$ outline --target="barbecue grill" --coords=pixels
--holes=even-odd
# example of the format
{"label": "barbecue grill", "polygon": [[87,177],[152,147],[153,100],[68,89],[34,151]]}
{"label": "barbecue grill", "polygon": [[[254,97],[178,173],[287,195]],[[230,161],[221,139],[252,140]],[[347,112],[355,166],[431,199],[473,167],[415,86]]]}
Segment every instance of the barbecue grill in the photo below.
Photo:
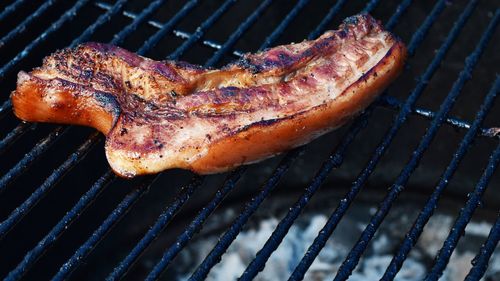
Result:
{"label": "barbecue grill", "polygon": [[[195,240],[203,239],[206,225],[219,209],[233,208],[235,215],[210,231],[219,237],[207,256],[188,274],[189,280],[204,280],[223,258],[226,251],[241,232],[256,222],[255,213],[264,211],[281,197],[294,196],[273,232],[241,274],[241,281],[257,278],[301,214],[316,204],[315,198],[328,196],[333,189],[338,194],[328,199],[328,219],[299,261],[291,266],[289,280],[302,280],[328,240],[337,235],[336,228],[364,194],[377,206],[336,272],[333,280],[346,280],[355,271],[392,207],[420,197],[417,215],[411,218],[413,223],[398,240],[390,241],[395,246],[392,258],[378,279],[394,280],[436,210],[445,209],[453,215],[454,221],[433,261],[427,265],[425,280],[437,280],[442,276],[470,221],[478,217],[491,223],[488,236],[474,247],[476,253],[465,280],[479,280],[489,269],[488,264],[500,238],[499,196],[496,189],[500,179],[495,173],[500,160],[500,146],[497,127],[500,107],[494,102],[500,88],[498,44],[500,39],[497,29],[500,11],[493,1],[353,1],[309,1],[305,0],[221,1],[147,1],[119,0],[112,2],[83,0],[69,1],[37,1],[16,0],[0,3],[0,50],[0,81],[3,91],[0,109],[0,254],[0,276],[6,280],[82,279],[87,280],[147,279],[172,278],[178,255]],[[335,28],[343,18],[360,12],[370,12],[407,43],[410,58],[404,73],[376,102],[350,124],[310,144],[269,160],[221,175],[199,176],[178,169],[133,180],[118,179],[108,168],[103,153],[103,137],[92,129],[20,122],[13,116],[8,95],[15,86],[16,72],[40,65],[41,58],[54,50],[88,41],[110,42],[154,59],[180,59],[214,68],[236,59],[244,53],[317,36],[326,30]],[[451,198],[459,207],[450,207],[442,202]]]}

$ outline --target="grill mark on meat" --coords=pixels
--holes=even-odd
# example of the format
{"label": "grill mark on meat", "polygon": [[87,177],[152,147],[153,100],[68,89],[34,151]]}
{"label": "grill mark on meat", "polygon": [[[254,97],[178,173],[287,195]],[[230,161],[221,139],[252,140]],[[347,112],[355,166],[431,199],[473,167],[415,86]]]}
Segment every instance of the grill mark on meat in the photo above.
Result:
{"label": "grill mark on meat", "polygon": [[[201,173],[211,173],[229,169],[243,163],[250,163],[302,144],[342,124],[369,104],[375,97],[401,70],[405,55],[404,45],[391,34],[383,30],[380,24],[367,14],[347,18],[338,30],[326,32],[316,40],[275,47],[256,54],[245,54],[241,59],[218,70],[176,61],[153,61],[115,46],[97,43],[85,43],[75,48],[58,51],[44,59],[43,65],[29,73],[19,72],[18,86],[12,95],[15,114],[23,120],[66,123],[92,126],[107,134],[106,153],[112,168],[120,175],[130,177],[140,174],[156,172],[173,167],[187,168]],[[238,147],[236,151],[226,152],[219,149],[225,145],[229,149]],[[260,144],[255,138],[260,134]]]}

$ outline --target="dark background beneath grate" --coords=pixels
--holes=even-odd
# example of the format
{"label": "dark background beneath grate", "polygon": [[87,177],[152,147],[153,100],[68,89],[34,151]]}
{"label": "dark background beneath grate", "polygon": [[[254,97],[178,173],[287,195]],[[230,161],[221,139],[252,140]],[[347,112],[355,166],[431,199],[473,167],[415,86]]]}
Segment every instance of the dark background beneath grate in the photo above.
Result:
{"label": "dark background beneath grate", "polygon": [[[20,260],[52,227],[107,168],[101,141],[78,166],[73,169],[0,243],[0,276],[5,276]],[[81,280],[102,280],[137,242],[159,214],[191,176],[187,171],[166,171],[130,212],[97,247],[89,257],[71,277]],[[90,208],[73,224],[38,262],[25,277],[31,280],[43,280],[53,275],[58,269],[88,237],[130,189],[137,185],[137,181],[118,180],[108,187]],[[378,106],[366,129],[361,132],[348,151],[343,165],[334,171],[307,208],[313,210],[319,206],[333,210],[338,203],[338,198],[347,191],[391,123],[396,111]],[[495,1],[481,1],[438,71],[433,77],[417,105],[436,111],[463,66],[465,56],[472,51],[495,10]],[[430,121],[420,116],[412,115],[399,133],[352,207],[365,202],[378,202],[408,160]],[[0,218],[4,218],[42,183],[46,177],[78,147],[93,130],[78,127],[73,128],[32,166],[23,176],[16,180],[0,198]],[[431,192],[465,132],[444,124],[396,204],[411,202],[420,207]],[[248,225],[252,226],[283,198],[297,198],[328,154],[340,140],[346,130],[346,126],[313,142],[296,162],[276,190],[261,207],[258,215],[253,217]],[[491,152],[497,144],[497,138],[478,138],[464,160],[444,195],[438,210],[455,216],[479,178]],[[224,180],[224,175],[216,175],[209,178],[184,207],[181,212],[126,276],[130,280],[143,277],[189,221],[210,198]],[[453,1],[440,16],[414,57],[409,60],[409,68],[388,91],[390,95],[404,99],[415,84],[414,78],[424,70],[467,1]],[[497,30],[450,115],[471,121],[498,72],[500,34]],[[104,12],[91,1],[72,21],[38,47],[1,82],[2,95],[0,101],[4,101],[15,86],[15,72],[39,65],[43,56],[67,45],[100,15]],[[276,0],[233,48],[247,52],[254,51],[295,5],[296,1]],[[220,208],[231,207],[238,213],[248,198],[253,195],[278,163],[280,156],[256,165],[252,165],[233,192],[224,200]],[[276,44],[302,41],[320,21],[335,1],[311,1],[292,22]],[[60,1],[14,41],[3,47],[0,66],[6,63],[72,5],[74,1]],[[258,1],[244,0],[236,3],[202,38],[222,43],[258,5]],[[43,137],[53,129],[54,125],[40,124],[15,143],[2,157],[0,163],[0,174],[4,174]],[[406,42],[433,7],[434,1],[414,1],[393,31]],[[204,1],[174,28],[190,33],[220,6],[220,1]],[[490,184],[482,207],[476,211],[475,218],[492,221],[500,206],[498,192],[500,177],[497,173]],[[128,18],[118,15],[93,35],[92,41],[107,42],[129,22]],[[147,56],[161,60],[184,41],[173,34],[168,34]],[[31,1],[13,16],[9,17],[0,29],[0,36],[4,35],[38,7],[42,1]],[[124,42],[123,47],[134,51],[157,30],[149,25],[144,24]],[[214,49],[203,45],[200,41],[184,54],[183,60],[201,64],[214,53]],[[357,13],[365,5],[365,1],[349,1],[327,27],[335,28],[344,17]],[[184,1],[168,1],[152,18],[164,23],[184,5]],[[384,22],[392,15],[399,1],[382,1],[372,14]],[[10,112],[0,123],[0,137],[4,136],[19,123]],[[498,101],[485,121],[485,127],[497,126],[500,107]],[[138,13],[147,5],[146,1],[130,1],[125,10]],[[221,233],[225,230],[222,222],[220,227],[202,231],[195,239],[201,239],[207,233]],[[316,203],[325,196],[331,196],[330,205]],[[219,66],[235,59],[233,55],[226,55]],[[11,1],[0,4],[1,10]]]}

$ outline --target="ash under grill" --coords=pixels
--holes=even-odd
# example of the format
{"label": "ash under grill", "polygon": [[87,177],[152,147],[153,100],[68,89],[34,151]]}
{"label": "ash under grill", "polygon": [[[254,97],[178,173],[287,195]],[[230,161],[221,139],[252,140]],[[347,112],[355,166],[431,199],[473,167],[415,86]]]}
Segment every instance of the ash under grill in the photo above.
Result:
{"label": "ash under grill", "polygon": [[[287,264],[287,279],[298,280],[308,277],[319,255],[346,234],[345,223],[361,211],[367,216],[356,222],[358,228],[349,246],[338,252],[338,262],[322,278],[341,280],[360,277],[386,229],[399,228],[387,241],[389,249],[374,278],[384,280],[404,278],[402,271],[411,264],[426,237],[435,232],[442,233],[432,245],[438,248],[421,266],[421,279],[436,280],[454,268],[452,254],[458,255],[465,243],[473,261],[462,266],[467,280],[479,280],[483,275],[493,279],[499,258],[491,259],[500,238],[499,196],[496,190],[500,179],[496,170],[500,160],[497,118],[500,108],[495,99],[499,91],[498,56],[500,11],[493,1],[313,1],[302,0],[224,1],[125,1],[106,2],[85,0],[69,1],[37,1],[15,0],[0,4],[0,81],[4,93],[0,113],[0,277],[9,280],[53,279],[102,280],[172,279],[176,273],[191,280],[202,280],[232,253],[231,246],[252,238],[249,233],[267,223],[269,232],[239,273],[242,280],[265,279],[266,266],[277,266],[269,260],[290,245],[287,239],[304,230],[310,220],[316,224],[309,239],[296,254],[299,258]],[[370,13],[407,43],[410,56],[407,69],[376,103],[350,124],[311,143],[281,156],[222,175],[202,177],[178,169],[130,181],[118,179],[110,172],[103,155],[102,136],[88,128],[22,123],[13,116],[8,95],[14,88],[16,73],[39,65],[44,56],[58,49],[88,41],[110,42],[154,59],[179,59],[208,66],[219,66],[238,58],[243,53],[318,36],[326,30],[335,28],[342,19],[362,11]],[[201,256],[191,256],[198,262],[181,273],[175,270],[203,240],[209,244]],[[478,239],[469,239],[479,225],[488,227]],[[390,218],[407,216],[408,223],[398,224]],[[448,223],[431,223],[446,213]],[[260,214],[272,214],[272,223]]]}

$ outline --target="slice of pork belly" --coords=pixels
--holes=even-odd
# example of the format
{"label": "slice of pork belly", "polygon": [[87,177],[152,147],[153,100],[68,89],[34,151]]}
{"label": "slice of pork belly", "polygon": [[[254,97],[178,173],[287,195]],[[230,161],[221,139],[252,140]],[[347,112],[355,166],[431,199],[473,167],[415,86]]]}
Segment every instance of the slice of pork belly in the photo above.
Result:
{"label": "slice of pork belly", "polygon": [[19,72],[17,87],[11,96],[16,116],[25,121],[86,125],[96,128],[106,135],[105,151],[110,165],[117,174],[126,177],[159,172],[171,168],[181,168],[204,174],[226,171],[240,165],[261,160],[306,143],[317,137],[342,125],[369,105],[401,72],[406,54],[404,44],[367,14],[347,18],[337,31],[328,31],[315,40],[275,47],[256,54],[247,54],[241,59],[220,69],[208,69],[183,62],[150,60],[115,46],[96,43],[85,43],[73,49],[64,49],[45,58],[43,65],[29,73]]}

